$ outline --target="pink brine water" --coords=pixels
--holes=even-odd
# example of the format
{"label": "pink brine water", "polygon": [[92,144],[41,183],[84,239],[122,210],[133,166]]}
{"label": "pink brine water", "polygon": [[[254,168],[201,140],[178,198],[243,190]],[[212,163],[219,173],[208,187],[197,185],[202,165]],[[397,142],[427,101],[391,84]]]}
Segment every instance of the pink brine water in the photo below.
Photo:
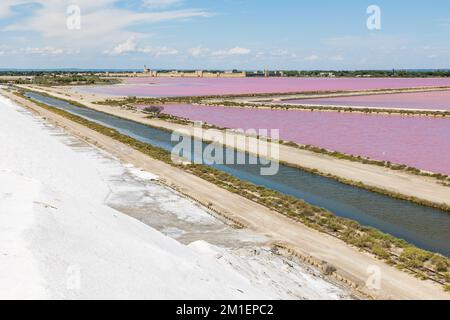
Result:
{"label": "pink brine water", "polygon": [[450,86],[450,78],[152,78],[143,77],[126,79],[124,84],[110,86],[92,87],[81,87],[77,90],[93,93],[117,96],[145,96],[150,97],[227,95],[236,94],[267,93],[281,93],[311,91],[330,91],[399,88],[429,87],[440,86]]}
{"label": "pink brine water", "polygon": [[185,105],[172,105],[164,107],[164,112],[172,115],[205,122],[226,128],[259,129],[279,129],[281,139],[298,143],[312,145],[348,154],[357,155],[374,159],[389,161],[439,173],[450,174],[450,119],[446,118],[416,117],[393,115],[388,116],[330,112],[289,111],[279,110],[213,107]]}
{"label": "pink brine water", "polygon": [[450,110],[450,91],[434,91],[432,92],[420,92],[412,93],[390,94],[370,95],[346,97],[325,98],[311,99],[287,100],[283,103],[296,104],[326,105],[341,106],[348,106],[385,108],[394,109],[398,108],[411,109],[440,110]]}

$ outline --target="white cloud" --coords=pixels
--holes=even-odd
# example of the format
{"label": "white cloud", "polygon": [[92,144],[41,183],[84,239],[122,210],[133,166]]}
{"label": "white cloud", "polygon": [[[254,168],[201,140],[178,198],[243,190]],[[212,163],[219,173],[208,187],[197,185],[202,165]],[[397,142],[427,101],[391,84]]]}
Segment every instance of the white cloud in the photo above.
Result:
{"label": "white cloud", "polygon": [[140,47],[137,44],[135,37],[128,38],[129,39],[113,48],[112,50],[108,50],[103,53],[114,56],[119,55],[130,53],[135,53],[148,54],[156,57],[170,55],[176,55],[180,52],[178,50],[164,46],[152,47],[148,46]]}
{"label": "white cloud", "polygon": [[0,19],[3,19],[9,17],[13,15],[12,6],[30,2],[31,1],[23,0],[1,0],[0,3]]}
{"label": "white cloud", "polygon": [[136,50],[136,43],[134,37],[132,37],[130,38],[124,42],[119,44],[111,50],[109,51],[105,51],[105,53],[112,55],[120,55],[126,53],[135,52]]}
{"label": "white cloud", "polygon": [[6,17],[10,16],[12,12],[11,13],[10,6],[10,2],[9,4],[7,0],[5,2],[1,1],[0,4],[0,19],[6,18]]}
{"label": "white cloud", "polygon": [[[199,17],[208,17],[213,14],[205,10],[192,9],[153,11],[145,11],[138,12],[116,7],[117,0],[5,0],[0,0],[0,11],[4,15],[10,14],[12,5],[20,3],[33,3],[38,5],[30,17],[24,18],[4,27],[2,31],[31,32],[40,34],[47,41],[60,46],[72,45],[78,47],[91,47],[108,46],[118,41],[125,41],[130,37],[141,33],[129,31],[130,27],[142,24],[149,24],[168,21],[184,20]],[[66,22],[67,18],[66,11],[68,6],[75,3],[81,8],[81,30],[68,30]],[[148,4],[166,4],[175,3],[174,1],[149,1]]]}
{"label": "white cloud", "polygon": [[45,55],[43,56],[54,55],[60,55],[79,54],[80,50],[65,49],[61,48],[57,48],[50,46],[46,46],[48,47],[34,47],[24,48],[19,51],[26,54]]}
{"label": "white cloud", "polygon": [[330,60],[335,61],[343,61],[344,59],[345,58],[341,55],[333,55],[335,56],[331,56],[330,59]]}
{"label": "white cloud", "polygon": [[139,49],[138,48],[138,52],[144,53],[152,55],[156,57],[163,56],[177,55],[180,52],[176,49],[170,48],[166,46],[162,46],[158,47],[146,47]]}
{"label": "white cloud", "polygon": [[250,54],[252,52],[250,49],[241,47],[235,47],[233,48],[224,50],[220,50],[211,52],[211,54],[212,56],[221,57],[231,56],[246,55]]}
{"label": "white cloud", "polygon": [[203,56],[209,53],[211,49],[199,47],[195,47],[193,48],[188,49],[188,53],[189,52],[191,56],[196,57],[196,58],[199,57]]}
{"label": "white cloud", "polygon": [[184,1],[182,0],[143,0],[143,6],[150,8],[165,8],[174,5],[179,4]]}
{"label": "white cloud", "polygon": [[320,57],[316,55],[312,55],[305,57],[304,60],[309,61],[316,61],[320,59]]}
{"label": "white cloud", "polygon": [[80,52],[79,50],[75,50],[68,48],[61,48],[50,46],[43,47],[26,47],[18,49],[7,47],[3,47],[0,51],[2,55],[16,55],[20,54],[29,55],[54,56],[61,55],[70,55],[79,54]]}
{"label": "white cloud", "polygon": [[279,57],[295,59],[299,56],[295,53],[293,53],[288,50],[284,49],[278,49],[273,51],[269,54],[273,57],[278,58],[281,58]]}
{"label": "white cloud", "polygon": [[282,49],[277,49],[270,52],[271,57],[272,56],[277,57],[283,57],[290,56],[290,54],[288,50]]}
{"label": "white cloud", "polygon": [[375,50],[379,52],[391,52],[405,46],[411,42],[411,40],[404,36],[390,35],[380,35],[370,34],[366,36],[356,36],[348,35],[344,36],[325,39],[324,42],[326,45],[341,49],[348,49],[353,51],[358,50]]}
{"label": "white cloud", "polygon": [[209,48],[205,48],[200,46],[196,47],[195,47],[188,49],[189,54],[193,57],[197,58],[201,57],[218,58],[223,58],[227,57],[236,56],[248,55],[252,53],[252,50],[247,48],[239,47],[230,48],[230,49],[213,50]]}
{"label": "white cloud", "polygon": [[255,58],[264,58],[265,56],[265,52],[261,51],[258,51],[257,53],[256,51]]}
{"label": "white cloud", "polygon": [[298,59],[298,54],[286,49],[284,49],[278,48],[280,49],[275,49],[268,51],[264,51],[260,50],[255,52],[254,57],[257,60],[267,60],[276,61],[276,63],[284,62],[289,61],[297,61]]}
{"label": "white cloud", "polygon": [[236,47],[231,49],[226,52],[230,55],[243,55],[250,54],[251,52],[251,50],[247,48]]}

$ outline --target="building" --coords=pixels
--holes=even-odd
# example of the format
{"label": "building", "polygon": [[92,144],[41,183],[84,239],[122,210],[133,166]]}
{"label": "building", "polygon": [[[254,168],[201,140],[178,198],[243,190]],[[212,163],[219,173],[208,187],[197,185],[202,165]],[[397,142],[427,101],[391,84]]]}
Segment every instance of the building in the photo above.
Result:
{"label": "building", "polygon": [[[166,71],[160,71],[152,70],[145,65],[143,68],[143,72],[111,72],[107,73],[107,76],[112,77],[160,77],[164,78],[171,77],[202,78],[235,78],[258,77],[266,77],[277,76],[279,73],[267,70],[261,71],[250,71],[250,72],[234,70],[224,71],[206,71],[202,70],[190,71],[182,71],[178,70]],[[283,72],[280,76],[286,76]]]}
{"label": "building", "polygon": [[325,77],[334,78],[335,76],[335,74],[331,72],[321,72],[320,74],[319,72],[319,77]]}
{"label": "building", "polygon": [[246,73],[244,72],[231,71],[221,72],[210,72],[201,70],[193,71],[181,71],[177,70],[169,71],[153,71],[148,68],[144,65],[144,73],[139,76],[162,77],[179,77],[202,78],[241,78],[246,77]]}

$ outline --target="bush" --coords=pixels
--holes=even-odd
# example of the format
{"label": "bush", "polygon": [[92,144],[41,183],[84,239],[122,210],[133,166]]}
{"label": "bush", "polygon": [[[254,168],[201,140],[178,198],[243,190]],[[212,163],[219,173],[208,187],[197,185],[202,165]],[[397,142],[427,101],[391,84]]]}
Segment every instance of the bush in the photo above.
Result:
{"label": "bush", "polygon": [[432,254],[423,250],[413,247],[406,247],[400,257],[400,259],[404,262],[411,262],[415,265],[416,264],[422,264],[427,261],[431,259],[432,255]]}
{"label": "bush", "polygon": [[431,260],[431,261],[435,268],[437,272],[447,272],[448,270],[448,259],[440,255],[434,255]]}
{"label": "bush", "polygon": [[390,256],[389,252],[380,245],[378,244],[374,244],[372,248],[372,250],[373,254],[374,254],[382,259],[386,259],[390,258]]}
{"label": "bush", "polygon": [[164,109],[163,107],[159,106],[148,106],[150,107],[145,107],[142,111],[145,113],[150,114],[156,117],[157,117],[161,114]]}

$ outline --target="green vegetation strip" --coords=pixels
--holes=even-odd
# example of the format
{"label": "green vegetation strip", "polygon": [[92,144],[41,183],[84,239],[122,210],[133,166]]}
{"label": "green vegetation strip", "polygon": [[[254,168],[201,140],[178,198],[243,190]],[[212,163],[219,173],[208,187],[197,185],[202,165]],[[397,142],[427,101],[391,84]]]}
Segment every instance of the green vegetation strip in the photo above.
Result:
{"label": "green vegetation strip", "polygon": [[192,164],[188,165],[174,164],[171,159],[171,153],[161,148],[144,143],[125,135],[121,134],[117,131],[68,112],[27,98],[23,93],[14,93],[43,108],[127,145],[154,159],[164,162],[199,177],[231,192],[239,195],[302,223],[309,227],[337,238],[364,251],[368,252],[387,263],[405,271],[409,271],[419,278],[431,280],[443,285],[443,289],[448,289],[450,285],[450,259],[441,255],[420,249],[410,244],[405,241],[384,233],[374,228],[362,226],[355,221],[337,216],[322,208],[309,204],[304,201],[282,193],[238,179],[226,173],[205,165]]}
{"label": "green vegetation strip", "polygon": [[101,77],[97,75],[93,74],[68,74],[60,73],[54,74],[42,72],[40,73],[38,72],[32,76],[28,75],[29,78],[24,78],[12,80],[4,79],[0,79],[0,83],[9,83],[13,82],[15,84],[31,84],[45,86],[59,86],[78,85],[76,86],[85,85],[108,85],[117,84],[121,82],[117,79],[113,79]]}

